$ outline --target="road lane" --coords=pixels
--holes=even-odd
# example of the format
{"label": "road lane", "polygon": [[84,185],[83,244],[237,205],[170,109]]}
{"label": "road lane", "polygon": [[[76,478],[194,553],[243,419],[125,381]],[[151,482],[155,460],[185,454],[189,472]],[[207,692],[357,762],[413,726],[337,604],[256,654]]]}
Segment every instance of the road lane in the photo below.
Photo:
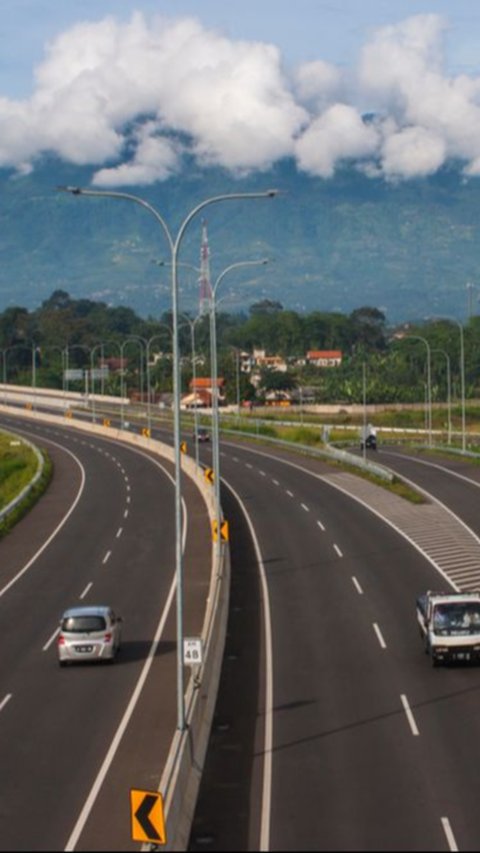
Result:
{"label": "road lane", "polygon": [[[48,437],[76,447],[87,475],[83,496],[63,530],[0,602],[0,636],[8,638],[8,654],[0,659],[0,685],[10,697],[0,716],[0,753],[3,771],[0,786],[0,849],[64,849],[144,668],[168,595],[170,601],[151,661],[151,671],[132,715],[140,726],[149,720],[148,741],[142,728],[135,731],[132,723],[119,742],[110,773],[98,794],[109,805],[98,813],[96,801],[87,816],[88,827],[78,840],[82,849],[138,849],[129,836],[128,788],[137,784],[158,784],[176,724],[175,674],[176,666],[175,620],[171,606],[174,577],[173,486],[157,458],[123,445],[54,429]],[[48,644],[63,608],[81,599],[85,601],[112,602],[125,619],[123,648],[116,666],[80,666],[63,671],[58,667],[54,643]],[[205,612],[198,606],[199,596],[205,601],[210,578],[211,558],[210,531],[204,505],[196,488],[186,483],[185,498],[191,510],[185,557],[185,628],[199,634]],[[54,526],[33,511],[17,527],[24,537],[43,526],[44,535]],[[63,476],[60,451],[51,494],[68,486],[70,478]],[[125,822],[111,819],[122,803]],[[41,441],[42,427],[27,426]],[[121,797],[112,795],[114,786],[121,789]],[[158,685],[165,685],[167,693],[159,692]],[[8,551],[8,536],[1,544]],[[25,822],[25,802],[30,818]]]}
{"label": "road lane", "polygon": [[[268,575],[274,638],[275,691],[271,849],[453,849],[457,831],[467,849],[474,849],[480,830],[475,809],[460,817],[457,806],[472,789],[460,773],[448,773],[456,753],[442,732],[436,741],[424,729],[424,709],[434,707],[450,689],[460,700],[462,727],[457,726],[457,737],[466,745],[479,737],[475,720],[464,726],[469,714],[461,696],[476,693],[480,684],[478,670],[447,670],[441,683],[434,681],[419,644],[413,605],[419,587],[438,585],[438,574],[406,541],[367,511],[305,473],[262,459],[260,468],[255,451],[237,449],[222,458],[222,472],[240,493],[254,521]],[[223,766],[218,781],[213,768],[221,748],[228,749],[228,732],[220,744],[216,734],[205,778],[214,789],[217,812],[202,788],[189,849],[200,849],[205,838],[210,838],[210,849],[235,849],[235,831],[243,817],[230,799],[228,816],[218,799],[232,777]],[[228,715],[228,690],[220,691],[220,708]],[[435,765],[446,772],[430,773],[431,749],[436,751]],[[380,644],[373,626],[378,626],[387,648]],[[308,459],[308,469],[318,471],[322,466]],[[242,719],[237,692],[234,707]],[[237,720],[230,705],[232,729]],[[252,794],[250,820],[256,799]],[[455,725],[455,715],[446,717]]]}

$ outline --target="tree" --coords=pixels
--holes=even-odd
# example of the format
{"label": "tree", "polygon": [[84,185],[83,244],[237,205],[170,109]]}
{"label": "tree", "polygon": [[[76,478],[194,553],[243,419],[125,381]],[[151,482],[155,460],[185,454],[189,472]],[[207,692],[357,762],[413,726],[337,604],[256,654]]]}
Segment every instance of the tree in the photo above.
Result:
{"label": "tree", "polygon": [[259,314],[274,314],[283,311],[283,305],[279,301],[268,299],[263,299],[252,305],[249,310],[251,316]]}
{"label": "tree", "polygon": [[286,390],[290,390],[296,387],[296,380],[291,374],[284,372],[275,370],[267,367],[262,369],[260,372],[260,376],[259,389],[265,391]]}
{"label": "tree", "polygon": [[379,309],[365,306],[353,311],[350,316],[356,341],[356,347],[361,346],[366,349],[374,349],[379,350],[384,349],[386,345],[385,334],[385,315]]}

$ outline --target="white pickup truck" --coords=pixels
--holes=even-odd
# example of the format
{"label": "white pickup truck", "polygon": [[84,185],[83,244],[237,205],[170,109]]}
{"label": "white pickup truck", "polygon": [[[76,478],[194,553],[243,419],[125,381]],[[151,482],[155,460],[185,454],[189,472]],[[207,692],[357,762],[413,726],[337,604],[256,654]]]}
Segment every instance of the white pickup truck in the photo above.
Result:
{"label": "white pickup truck", "polygon": [[417,598],[416,607],[417,619],[421,636],[425,647],[425,652],[431,656],[433,666],[455,660],[480,661],[480,592],[467,592],[449,593],[428,591]]}

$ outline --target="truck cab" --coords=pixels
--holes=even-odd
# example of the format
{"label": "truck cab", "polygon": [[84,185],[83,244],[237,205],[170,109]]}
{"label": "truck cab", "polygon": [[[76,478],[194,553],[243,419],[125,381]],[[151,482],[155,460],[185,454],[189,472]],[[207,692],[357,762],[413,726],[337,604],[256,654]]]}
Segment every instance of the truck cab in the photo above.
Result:
{"label": "truck cab", "polygon": [[480,592],[466,592],[450,593],[429,591],[417,597],[416,608],[417,620],[421,637],[424,643],[425,652],[430,655],[434,666],[455,660],[480,661]]}

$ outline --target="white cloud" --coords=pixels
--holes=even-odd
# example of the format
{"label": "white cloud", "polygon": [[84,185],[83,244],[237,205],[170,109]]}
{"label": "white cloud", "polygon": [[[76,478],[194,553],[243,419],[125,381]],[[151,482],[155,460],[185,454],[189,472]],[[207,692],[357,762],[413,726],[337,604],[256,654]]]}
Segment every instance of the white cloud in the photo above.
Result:
{"label": "white cloud", "polygon": [[364,122],[359,114],[352,106],[337,104],[328,109],[312,123],[296,143],[295,152],[300,169],[327,178],[333,175],[337,164],[342,160],[363,158],[374,155],[378,145],[378,134],[374,127]]}
{"label": "white cloud", "polygon": [[93,182],[96,186],[108,187],[134,185],[144,185],[163,180],[179,170],[180,166],[180,153],[172,140],[157,136],[157,123],[149,122],[140,127],[136,136],[136,146],[134,156],[131,160],[113,167],[109,167],[98,170],[94,175]]}
{"label": "white cloud", "polygon": [[318,60],[300,65],[294,75],[296,86],[297,94],[301,101],[314,104],[317,108],[321,108],[343,97],[344,83],[344,75],[342,71],[333,65],[322,60]]}
{"label": "white cloud", "polygon": [[[185,149],[202,165],[219,165],[234,172],[266,169],[283,157],[295,157],[299,168],[327,179],[344,160],[360,161],[366,173],[398,179],[433,173],[451,157],[463,161],[466,175],[480,173],[480,78],[464,75],[449,78],[444,71],[444,41],[448,33],[447,21],[437,15],[419,15],[378,30],[363,48],[357,68],[342,70],[320,59],[303,64],[288,78],[278,49],[272,44],[232,40],[192,18],[167,19],[135,13],[126,24],[111,16],[94,23],[80,23],[61,34],[47,47],[44,60],[35,71],[35,89],[30,99],[16,101],[0,97],[0,165],[26,171],[42,152],[53,152],[68,161],[96,166],[95,184],[107,186],[149,183],[164,179],[179,170]],[[362,117],[363,110],[376,116],[367,122]]]}
{"label": "white cloud", "polygon": [[449,158],[457,158],[467,162],[480,156],[480,109],[479,104],[480,80],[463,75],[455,78],[447,78],[443,72],[443,39],[446,28],[445,20],[435,15],[421,15],[409,19],[394,27],[381,29],[363,51],[359,67],[359,85],[385,114],[393,117],[400,130],[391,140],[386,133],[382,156],[387,174],[395,170],[399,177],[410,177],[436,170]]}
{"label": "white cloud", "polygon": [[[274,46],[259,43],[233,42],[212,31],[206,31],[195,19],[165,20],[156,17],[148,26],[142,14],[136,13],[128,24],[120,24],[110,17],[98,23],[80,24],[60,35],[48,49],[45,61],[36,71],[36,91],[29,102],[0,104],[0,132],[2,161],[14,165],[44,150],[51,150],[78,164],[90,163],[97,164],[119,157],[130,132],[127,127],[141,115],[158,120],[157,132],[188,134],[192,140],[192,149],[201,162],[219,164],[233,170],[266,168],[278,158],[291,155],[293,137],[308,114],[296,103],[282,72],[279,52]],[[172,165],[171,142],[150,139],[149,167],[143,170],[145,180],[163,179]],[[116,172],[118,179],[141,174],[146,152],[145,138],[132,167],[118,166]],[[16,140],[19,134],[19,118],[11,134],[5,133],[19,112],[31,132],[25,135],[20,154]]]}
{"label": "white cloud", "polygon": [[399,178],[409,178],[422,177],[434,173],[444,163],[446,154],[446,146],[443,139],[422,127],[410,127],[388,136],[383,147],[382,156],[384,174],[388,177]]}

